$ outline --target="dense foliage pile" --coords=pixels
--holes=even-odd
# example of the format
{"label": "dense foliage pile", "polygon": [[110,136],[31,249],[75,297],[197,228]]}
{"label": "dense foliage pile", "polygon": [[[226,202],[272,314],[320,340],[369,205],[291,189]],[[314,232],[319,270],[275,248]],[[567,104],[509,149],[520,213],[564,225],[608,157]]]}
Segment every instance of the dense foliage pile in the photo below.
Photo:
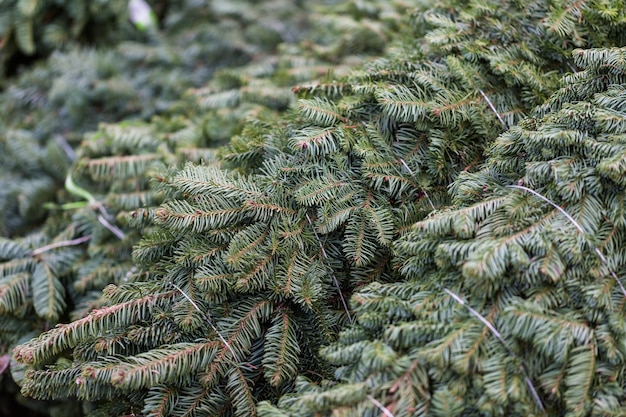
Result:
{"label": "dense foliage pile", "polygon": [[[141,234],[127,224],[128,210],[160,204],[165,194],[150,188],[146,173],[158,166],[175,166],[183,161],[214,163],[214,147],[228,140],[250,115],[278,115],[294,104],[292,85],[322,77],[333,77],[330,66],[339,77],[370,54],[379,54],[386,47],[391,31],[400,28],[395,3],[369,4],[367,17],[359,5],[329,2],[324,7],[278,2],[214,2],[200,6],[193,2],[180,2],[167,8],[158,32],[152,32],[137,40],[126,40],[109,49],[96,50],[68,47],[14,78],[0,97],[3,114],[0,141],[0,235],[0,272],[0,355],[10,351],[19,340],[25,341],[60,322],[76,319],[102,304],[100,291],[106,284],[137,280],[130,252]],[[65,403],[56,408],[32,402],[27,405],[58,415],[74,414]],[[221,92],[237,96],[236,100],[219,101]],[[5,377],[0,391],[13,390]],[[7,366],[1,365],[0,376],[8,377]],[[354,40],[355,30],[366,37]],[[268,10],[281,10],[270,17]],[[96,133],[84,133],[100,127]],[[114,123],[130,117],[129,121]]]}
{"label": "dense foliage pile", "polygon": [[[26,395],[42,399],[73,397],[94,402],[93,415],[319,415],[462,415],[620,414],[622,377],[620,263],[621,149],[624,54],[620,49],[571,53],[573,48],[624,45],[624,6],[615,2],[449,2],[413,4],[412,27],[406,32],[393,4],[342,3],[312,32],[319,43],[281,46],[281,56],[236,69],[219,70],[208,87],[193,90],[167,114],[147,122],[104,125],[82,143],[66,190],[87,201],[87,206],[49,217],[44,226],[22,238],[0,241],[2,329],[15,342],[32,323],[31,315],[55,322],[71,311],[72,323],[59,325],[16,348],[12,371]],[[313,84],[302,81],[320,74],[320,63],[335,61],[338,75],[351,60],[344,51],[381,53],[391,28],[401,37],[394,51],[344,78],[329,74]],[[218,168],[207,145],[231,138],[219,154],[224,166]],[[216,1],[222,14],[246,15],[247,9]],[[68,193],[55,200],[56,208],[67,208]],[[287,89],[296,82],[297,107]],[[340,27],[349,28],[342,36],[327,35]],[[563,220],[562,204],[575,222]]]}
{"label": "dense foliage pile", "polygon": [[[147,121],[154,115],[181,115],[197,124],[210,123],[197,119],[212,120],[206,135],[208,140],[217,143],[228,139],[241,123],[242,115],[234,115],[227,127],[198,112],[194,100],[184,100],[184,92],[191,88],[204,87],[217,71],[254,63],[258,66],[252,78],[268,80],[268,87],[277,85],[271,79],[279,71],[269,57],[275,55],[277,45],[283,41],[298,42],[307,31],[307,9],[277,0],[257,5],[241,2],[239,8],[229,7],[228,2],[213,2],[201,7],[191,0],[170,6],[159,31],[145,34],[143,39],[126,38],[107,49],[78,48],[72,45],[57,51],[47,60],[20,73],[0,95],[1,112],[0,125],[0,163],[3,167],[0,177],[0,234],[7,236],[21,235],[40,222],[45,214],[41,203],[53,199],[72,162],[74,151],[79,146],[85,132],[97,129],[99,123],[111,123],[133,118]],[[265,13],[269,6],[282,11],[279,22],[269,19],[257,24],[256,15]],[[284,68],[310,68],[325,62],[312,58]],[[344,33],[336,33],[338,42],[348,35]],[[268,94],[266,100],[271,100],[274,94]]]}
{"label": "dense foliage pile", "polygon": [[486,416],[577,415],[612,416],[624,415],[626,339],[624,271],[625,221],[624,171],[626,120],[626,49],[575,50],[575,65],[582,70],[564,78],[562,87],[528,119],[501,135],[489,149],[489,157],[480,172],[462,175],[455,185],[454,207],[436,212],[411,227],[411,231],[395,242],[397,267],[404,279],[396,283],[372,283],[352,296],[355,324],[340,334],[338,341],[322,349],[322,357],[337,367],[336,382],[321,387],[300,375],[296,393],[281,398],[280,410],[264,403],[262,416],[313,416],[333,412],[347,416],[376,416],[383,406],[396,416],[422,415],[437,416],[481,415]]}

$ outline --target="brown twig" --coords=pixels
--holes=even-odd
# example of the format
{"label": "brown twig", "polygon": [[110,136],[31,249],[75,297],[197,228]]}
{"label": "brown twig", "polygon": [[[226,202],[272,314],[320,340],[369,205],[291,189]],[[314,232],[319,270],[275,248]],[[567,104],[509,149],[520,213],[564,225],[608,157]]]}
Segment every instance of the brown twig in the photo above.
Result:
{"label": "brown twig", "polygon": [[61,241],[50,244],[36,249],[31,252],[31,256],[36,256],[47,251],[61,247],[74,246],[79,245],[88,241],[91,239],[91,235],[86,235],[79,238],[74,239],[70,240]]}

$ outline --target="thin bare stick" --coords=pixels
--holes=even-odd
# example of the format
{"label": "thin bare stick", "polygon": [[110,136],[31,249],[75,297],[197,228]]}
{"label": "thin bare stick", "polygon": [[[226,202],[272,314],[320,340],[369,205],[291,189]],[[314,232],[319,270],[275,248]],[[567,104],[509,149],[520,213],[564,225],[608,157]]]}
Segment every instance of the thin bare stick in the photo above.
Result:
{"label": "thin bare stick", "polygon": [[105,227],[121,240],[125,239],[125,235],[123,231],[117,227],[108,222],[104,216],[102,215],[98,215],[98,221]]}
{"label": "thin bare stick", "polygon": [[531,392],[536,403],[542,411],[545,411],[543,404],[526,370],[522,364],[521,369],[522,371],[525,375],[525,381]]}
{"label": "thin bare stick", "polygon": [[514,188],[523,190],[534,195],[539,198],[548,203],[563,214],[583,235],[587,235],[585,231],[579,223],[568,213],[561,207],[541,194],[530,188],[519,185],[508,185],[507,188]]}
{"label": "thin bare stick", "polygon": [[9,354],[5,354],[5,355],[0,356],[0,376],[8,369],[10,362],[10,358]]}
{"label": "thin bare stick", "polygon": [[380,409],[383,414],[387,417],[395,417],[388,408],[387,408],[381,403],[370,395],[367,395],[367,397],[376,407]]}
{"label": "thin bare stick", "polygon": [[[334,273],[333,269],[329,266],[333,280],[336,286],[343,306],[349,321],[352,325],[353,322],[347,303],[340,287],[339,282]],[[308,213],[307,212],[306,217],[313,231],[315,237],[319,245],[324,259],[329,259],[323,245],[315,229],[315,227]]]}
{"label": "thin bare stick", "polygon": [[[483,316],[477,311],[465,303],[459,296],[448,289],[444,287],[444,291],[456,301],[467,309],[471,314],[482,322],[496,337],[503,345],[512,356],[517,356],[513,350],[509,346],[496,328]],[[536,403],[541,410],[545,411],[544,406],[524,366],[522,364],[521,369],[525,377],[525,381],[531,392]]]}
{"label": "thin bare stick", "polygon": [[504,129],[508,129],[507,125],[487,95],[480,89],[478,90],[489,106],[491,110],[495,113],[498,119],[501,123]]}
{"label": "thin bare stick", "polygon": [[[433,211],[437,210],[436,209],[433,203],[428,194],[424,188],[420,186],[421,189],[428,201]],[[410,174],[410,175],[414,177],[414,173],[402,158],[399,158],[403,166],[407,169]]]}
{"label": "thin bare stick", "polygon": [[85,236],[78,238],[70,240],[66,240],[53,243],[36,249],[31,252],[31,256],[36,256],[47,251],[61,247],[74,246],[79,245],[88,241],[91,239],[91,235],[85,235]]}
{"label": "thin bare stick", "polygon": [[[546,202],[562,213],[580,232],[584,236],[588,235],[579,223],[568,213],[561,207],[536,191],[526,187],[518,185],[510,185],[506,188],[517,188],[532,194]],[[614,271],[610,269],[608,261],[604,255],[597,246],[593,249],[603,263],[607,266],[611,275],[617,283],[626,298],[626,289]]]}
{"label": "thin bare stick", "polygon": [[94,200],[93,205],[93,207],[97,208],[98,210],[101,214],[103,216],[106,218],[110,218],[112,217],[106,209],[106,208],[100,201]]}
{"label": "thin bare stick", "polygon": [[575,74],[578,72],[576,68],[576,67],[573,66],[571,62],[567,62],[568,68],[571,69],[572,73]]}
{"label": "thin bare stick", "polygon": [[56,142],[61,147],[71,161],[73,161],[76,159],[76,155],[73,149],[69,143],[67,141],[64,136],[58,134],[54,136],[55,143]]}
{"label": "thin bare stick", "polygon": [[485,318],[473,308],[465,303],[459,296],[448,289],[444,287],[444,291],[460,304],[466,307],[470,313],[480,320],[496,337],[499,341],[503,343],[508,350],[508,346],[503,338],[496,328]]}
{"label": "thin bare stick", "polygon": [[205,319],[216,333],[220,339],[229,350],[232,354],[234,359],[238,362],[238,357],[230,345],[227,341],[213,324],[209,316],[205,312],[201,310],[195,302],[179,287],[175,284],[170,282],[170,284],[182,294],[191,304]]}

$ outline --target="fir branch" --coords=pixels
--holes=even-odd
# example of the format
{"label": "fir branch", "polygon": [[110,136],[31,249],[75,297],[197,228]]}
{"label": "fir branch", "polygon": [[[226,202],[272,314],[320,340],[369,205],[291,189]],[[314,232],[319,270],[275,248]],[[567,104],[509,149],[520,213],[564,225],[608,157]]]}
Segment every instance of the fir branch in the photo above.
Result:
{"label": "fir branch", "polygon": [[83,368],[83,375],[93,379],[105,381],[116,387],[131,391],[154,386],[160,384],[169,384],[190,378],[206,367],[215,356],[219,348],[218,342],[213,341],[208,342],[182,343],[171,345],[161,349],[153,349],[135,356],[110,363],[104,360],[92,367],[88,365]]}
{"label": "fir branch", "polygon": [[268,331],[266,337],[267,341],[264,354],[263,361],[264,371],[266,378],[272,386],[279,387],[297,375],[298,369],[299,358],[301,351],[300,347],[297,341],[297,334],[298,328],[290,315],[284,310],[279,312],[274,319],[272,325]]}
{"label": "fir branch", "polygon": [[232,367],[229,371],[227,376],[226,391],[228,392],[231,399],[234,410],[234,415],[237,417],[256,417],[257,415],[253,392],[250,386],[250,383],[242,371],[239,367]]}
{"label": "fir branch", "polygon": [[[588,235],[579,223],[568,213],[561,207],[555,203],[539,193],[529,188],[519,185],[508,185],[507,188],[513,188],[520,189],[527,192],[532,194],[539,198],[548,203],[564,215],[570,223],[572,223],[579,231],[583,236],[588,236]],[[603,263],[609,268],[609,272],[613,278],[620,288],[621,291],[626,299],[626,289],[615,272],[611,269],[607,259],[599,248],[600,247],[595,247],[594,250]]]}
{"label": "fir branch", "polygon": [[9,312],[19,311],[19,309],[26,302],[27,298],[32,292],[30,282],[31,278],[31,274],[24,272],[16,273],[0,278],[0,314],[5,314]]}
{"label": "fir branch", "polygon": [[151,310],[159,305],[164,305],[170,302],[179,291],[171,291],[152,295],[149,295],[92,311],[88,316],[68,324],[59,324],[54,328],[25,344],[17,347],[14,351],[14,356],[18,362],[29,364],[41,363],[68,348],[74,347],[80,342],[97,336],[108,328],[107,324],[111,321],[115,321],[117,325],[130,325],[147,318]]}
{"label": "fir branch", "polygon": [[313,122],[321,126],[327,127],[335,125],[337,122],[341,121],[345,123],[349,123],[347,119],[337,108],[335,104],[327,99],[316,97],[312,99],[300,99],[297,104],[300,111],[303,116]]}
{"label": "fir branch", "polygon": [[[473,308],[465,303],[460,297],[445,287],[443,292],[445,292],[461,305],[466,307],[470,313],[484,324],[503,345],[512,356],[517,356],[515,352],[512,350],[499,332],[489,321]],[[532,381],[529,376],[525,366],[521,364],[521,369],[524,375],[525,381],[532,394],[535,402],[541,411],[545,411],[545,408]]]}
{"label": "fir branch", "polygon": [[61,314],[67,305],[65,288],[58,275],[59,272],[48,260],[42,259],[34,268],[32,272],[31,284],[33,299],[33,305],[38,316],[53,321],[58,320]]}

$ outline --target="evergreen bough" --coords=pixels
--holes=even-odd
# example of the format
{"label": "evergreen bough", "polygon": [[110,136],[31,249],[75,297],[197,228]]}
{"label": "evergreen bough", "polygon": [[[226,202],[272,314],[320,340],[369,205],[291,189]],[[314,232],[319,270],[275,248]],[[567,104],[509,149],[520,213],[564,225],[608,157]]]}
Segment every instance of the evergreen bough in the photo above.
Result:
{"label": "evergreen bough", "polygon": [[[60,322],[78,319],[103,303],[100,291],[109,283],[131,282],[142,277],[131,260],[131,249],[140,236],[128,223],[130,209],[157,205],[166,197],[157,187],[150,190],[146,173],[157,166],[176,166],[182,161],[214,163],[213,147],[240,130],[243,121],[253,113],[275,116],[294,104],[291,85],[327,74],[329,65],[337,65],[337,75],[366,58],[367,54],[378,54],[390,37],[390,30],[399,26],[389,17],[397,7],[396,3],[370,4],[368,17],[359,14],[362,6],[333,6],[333,14],[324,18],[326,23],[336,22],[333,37],[316,23],[329,8],[316,8],[279,1],[254,4],[215,1],[202,8],[185,3],[170,7],[161,32],[142,42],[125,42],[110,51],[75,50],[55,53],[51,59],[20,75],[0,99],[6,104],[0,141],[1,156],[0,227],[2,253],[0,257],[0,355],[10,350],[19,341],[25,341]],[[207,105],[207,96],[224,88],[239,95],[236,106]],[[53,415],[66,415],[77,412],[72,403],[49,407],[32,401],[29,406]],[[369,34],[354,51],[341,48],[361,23]],[[13,391],[6,366],[0,372],[2,397]],[[217,76],[205,87],[182,97],[184,90],[199,86],[217,72]],[[256,19],[268,9],[281,10],[274,18]],[[112,123],[129,116],[151,120],[147,123],[137,120],[120,123]],[[17,380],[22,376],[15,363],[10,369]],[[98,132],[83,135],[99,126]],[[4,364],[9,355],[0,356]]]}
{"label": "evergreen bough", "polygon": [[322,349],[322,357],[337,367],[335,382],[323,387],[299,377],[297,394],[282,397],[278,409],[264,403],[263,416],[311,416],[334,412],[349,416],[379,415],[384,408],[395,416],[530,415],[623,416],[626,355],[624,267],[624,133],[626,129],[626,49],[574,50],[575,64],[580,71],[564,78],[562,87],[530,117],[500,136],[489,150],[489,156],[480,172],[462,175],[454,185],[454,205],[414,224],[409,232],[395,243],[397,268],[405,279],[396,283],[373,283],[353,295],[351,303],[357,324],[342,332],[338,341]]}
{"label": "evergreen bough", "polygon": [[[27,316],[21,317],[39,329],[38,320],[29,320],[31,299],[30,284],[18,286],[22,294],[16,298],[8,288],[15,288],[14,275],[29,270],[33,256],[41,254],[61,259],[67,255],[72,268],[54,268],[50,276],[63,280],[65,289],[58,288],[59,293],[72,293],[69,287],[76,286],[82,291],[100,290],[108,283],[117,282],[131,270],[129,251],[117,249],[121,236],[127,250],[138,240],[138,234],[126,226],[128,212],[138,208],[157,205],[165,196],[149,188],[147,172],[156,165],[175,167],[183,161],[214,163],[213,148],[241,130],[241,125],[251,114],[275,117],[293,104],[293,98],[288,82],[307,81],[319,76],[324,61],[314,57],[303,59],[295,54],[301,48],[296,44],[284,45],[285,51],[260,57],[236,70],[216,68],[230,65],[243,50],[228,41],[210,49],[223,59],[201,76],[182,82],[184,70],[171,64],[180,54],[171,44],[193,35],[200,38],[206,34],[194,27],[178,37],[174,36],[156,46],[134,44],[136,62],[146,61],[152,65],[142,76],[156,79],[159,73],[168,73],[173,92],[157,94],[167,112],[116,96],[116,91],[128,91],[136,83],[144,88],[141,92],[149,100],[154,99],[156,85],[152,81],[144,84],[133,78],[130,84],[127,72],[118,73],[117,57],[124,64],[130,64],[115,53],[100,53],[81,51],[54,56],[48,64],[25,74],[5,95],[7,120],[0,146],[3,167],[0,178],[4,186],[0,192],[0,230],[6,237],[1,240],[6,247],[0,256],[7,282],[2,284],[2,320],[11,321],[11,314],[20,311]],[[69,302],[59,295],[48,313],[38,312],[37,317],[55,323],[71,311],[75,318],[81,316],[81,302]],[[240,96],[233,106],[207,104],[211,95],[225,89]],[[0,331],[2,353],[15,343],[22,330],[12,330],[9,324]],[[246,23],[253,20],[252,9],[246,9],[243,17],[217,1],[212,7],[227,16],[238,17]],[[216,69],[216,76],[205,88],[193,90],[186,96],[176,98],[173,93],[195,85]],[[135,112],[135,106],[141,109],[143,117],[150,117],[150,124],[137,120],[114,124],[110,122]],[[152,49],[162,52],[162,58],[170,52],[175,56],[160,65],[149,58]],[[80,77],[71,84],[69,66],[81,65]],[[359,61],[362,57],[345,55],[335,58],[347,66],[346,61]],[[97,93],[76,86],[104,83]],[[312,35],[320,44],[307,43],[306,48],[320,46],[326,48],[321,35]],[[110,65],[116,68],[109,79],[98,78]],[[110,109],[99,112],[95,108],[103,101],[112,103]],[[38,304],[43,306],[54,291],[41,294]],[[350,33],[337,33],[337,42],[343,43]],[[199,14],[189,9],[175,20]],[[83,133],[98,123],[100,128],[96,133]],[[390,30],[380,23],[381,37]],[[304,17],[294,12],[293,21],[298,22]],[[336,19],[350,21],[346,15],[337,14]],[[92,251],[91,245],[100,239],[98,249]],[[106,263],[98,254],[108,252]],[[70,96],[73,100],[60,101],[60,96]],[[83,138],[74,151],[70,146]],[[314,25],[310,32],[323,32]],[[125,88],[110,89],[119,83]],[[223,38],[240,36],[226,33]],[[93,266],[83,269],[84,262]],[[40,216],[47,216],[43,225]],[[382,11],[392,6],[386,3]]]}

